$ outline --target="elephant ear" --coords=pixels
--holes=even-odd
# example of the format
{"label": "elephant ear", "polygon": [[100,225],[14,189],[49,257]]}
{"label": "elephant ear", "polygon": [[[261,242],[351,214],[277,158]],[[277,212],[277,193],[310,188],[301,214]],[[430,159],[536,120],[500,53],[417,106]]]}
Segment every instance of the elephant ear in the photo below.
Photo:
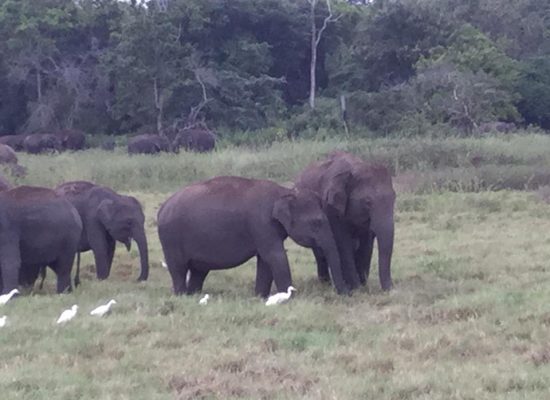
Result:
{"label": "elephant ear", "polygon": [[98,207],[97,212],[98,217],[104,227],[108,227],[113,219],[116,212],[116,207],[114,201],[109,199],[106,199],[101,201]]}
{"label": "elephant ear", "polygon": [[295,195],[291,194],[286,194],[275,201],[273,210],[272,214],[273,218],[280,222],[288,233],[290,231],[292,223],[291,202],[295,199]]}
{"label": "elephant ear", "polygon": [[345,215],[348,199],[348,193],[347,191],[348,183],[352,175],[351,171],[345,170],[327,176],[325,188],[323,192],[323,203],[334,209],[341,216]]}

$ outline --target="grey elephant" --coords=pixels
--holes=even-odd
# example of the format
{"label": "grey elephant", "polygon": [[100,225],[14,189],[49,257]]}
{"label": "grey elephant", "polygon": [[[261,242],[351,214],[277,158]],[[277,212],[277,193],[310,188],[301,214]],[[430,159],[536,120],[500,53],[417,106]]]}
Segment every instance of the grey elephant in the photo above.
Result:
{"label": "grey elephant", "polygon": [[[390,172],[384,166],[368,163],[348,153],[338,151],[333,153],[325,160],[311,164],[300,174],[296,181],[296,187],[300,189],[309,189],[321,195],[324,210],[327,214],[338,246],[344,277],[350,288],[355,289],[361,284],[365,284],[369,274],[374,238],[377,238],[379,257],[379,278],[383,290],[389,290],[393,286],[391,275],[391,263],[394,241],[394,206],[396,197]],[[314,254],[317,261],[319,279],[328,280],[329,276],[326,259],[321,249],[314,248]]]}
{"label": "grey elephant", "polygon": [[74,129],[65,129],[54,133],[59,137],[61,141],[62,146],[64,150],[69,150],[76,151],[85,149],[86,145],[86,135],[81,131]]}
{"label": "grey elephant", "polygon": [[23,142],[27,136],[26,134],[20,134],[18,135],[9,135],[1,136],[0,139],[0,144],[4,144],[9,146],[16,151],[20,151],[24,150]]}
{"label": "grey elephant", "polygon": [[[75,181],[61,184],[55,188],[55,192],[69,201],[77,210],[82,220],[83,230],[78,249],[81,253],[92,249],[95,259],[97,278],[101,280],[108,278],[112,265],[115,249],[115,242],[118,241],[125,244],[126,248],[130,251],[132,238],[137,244],[140,255],[141,271],[139,277],[140,281],[147,280],[149,272],[148,247],[144,224],[145,219],[141,205],[134,197],[121,195],[106,187],[97,185],[86,181]],[[79,264],[77,270],[75,285],[79,285]]]}
{"label": "grey elephant", "polygon": [[215,147],[217,136],[207,129],[197,128],[188,128],[180,131],[176,136],[172,144],[172,149],[177,152],[182,147],[188,151],[203,152],[207,152],[212,151]]}
{"label": "grey elephant", "polygon": [[[288,235],[299,245],[323,249],[337,290],[343,293],[347,291],[342,275],[338,253],[328,220],[322,209],[320,199],[310,190],[299,191],[288,189],[270,181],[227,176],[199,182],[183,188],[164,202],[158,213],[158,232],[165,258],[172,281],[174,294],[192,293],[202,290],[203,283],[209,271],[236,267],[253,257],[257,258],[256,294],[265,297],[269,295],[273,279],[279,291],[286,291],[291,284],[291,274],[283,242]],[[190,275],[187,283],[188,270]]]}
{"label": "grey elephant", "polygon": [[11,170],[11,174],[14,176],[25,176],[27,172],[26,168],[18,164],[18,158],[14,150],[9,146],[4,144],[0,144],[0,164],[8,165]]}
{"label": "grey elephant", "polygon": [[75,208],[65,199],[59,196],[51,189],[27,186],[21,186],[0,193],[0,257],[1,263],[0,272],[0,293],[7,293],[20,284],[26,286],[33,285],[41,268],[49,267],[54,270],[57,276],[57,292],[60,293],[71,290],[71,272],[73,263],[82,231],[82,222]]}
{"label": "grey elephant", "polygon": [[31,154],[37,154],[51,152],[61,152],[63,149],[62,141],[57,135],[51,134],[47,134],[37,133],[29,135],[24,139],[23,146],[25,151]]}
{"label": "grey elephant", "polygon": [[145,134],[133,137],[129,139],[127,148],[129,154],[156,154],[162,152],[169,152],[171,148],[169,140],[163,136],[151,134]]}

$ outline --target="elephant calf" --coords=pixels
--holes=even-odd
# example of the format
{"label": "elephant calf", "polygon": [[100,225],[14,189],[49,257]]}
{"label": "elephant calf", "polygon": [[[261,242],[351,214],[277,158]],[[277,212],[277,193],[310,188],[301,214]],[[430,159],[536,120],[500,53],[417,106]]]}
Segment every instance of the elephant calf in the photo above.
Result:
{"label": "elephant calf", "polygon": [[[124,243],[129,251],[132,239],[136,241],[140,253],[141,269],[139,280],[147,280],[149,271],[148,260],[148,248],[144,225],[145,219],[141,205],[134,197],[121,195],[106,187],[96,185],[86,181],[75,181],[61,184],[55,188],[56,193],[66,198],[76,209],[81,217],[83,225],[83,231],[78,250],[82,252],[92,250],[95,260],[98,279],[105,279],[109,276],[114,255],[116,241]],[[79,265],[78,265],[76,283],[78,284]]]}
{"label": "elephant calf", "polygon": [[26,186],[21,186],[0,193],[0,254],[1,266],[0,293],[7,293],[21,284],[27,286],[33,285],[38,275],[39,270],[48,266],[56,272],[57,278],[57,292],[61,293],[67,290],[71,290],[71,272],[74,259],[82,231],[82,222],[75,208],[65,199],[56,195],[54,191],[45,188]]}
{"label": "elephant calf", "polygon": [[[337,250],[327,217],[322,210],[320,201],[314,193],[308,190],[298,191],[285,188],[271,181],[225,176],[199,182],[183,188],[167,200],[158,211],[158,232],[165,258],[172,280],[174,293],[179,294],[185,293],[190,294],[200,290],[208,272],[212,270],[233,268],[256,256],[257,260],[256,294],[265,297],[269,295],[274,278],[278,291],[286,291],[291,284],[291,275],[283,242],[288,235],[301,246],[322,248],[330,266],[335,286],[339,292],[346,292]],[[188,270],[191,274],[187,282]]]}

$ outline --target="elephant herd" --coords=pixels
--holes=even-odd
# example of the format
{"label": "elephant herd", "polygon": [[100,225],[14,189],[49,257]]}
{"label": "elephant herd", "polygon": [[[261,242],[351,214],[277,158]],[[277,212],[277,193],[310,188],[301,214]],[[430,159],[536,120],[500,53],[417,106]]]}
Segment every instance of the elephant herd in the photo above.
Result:
{"label": "elephant herd", "polygon": [[82,131],[69,129],[65,129],[51,133],[18,134],[16,135],[5,135],[0,137],[0,144],[7,145],[16,151],[25,151],[31,154],[36,154],[52,152],[60,152],[66,150],[83,150],[86,146],[86,136]]}
{"label": "elephant herd", "polygon": [[207,129],[197,128],[180,130],[171,143],[167,137],[154,134],[144,134],[133,137],[129,139],[127,148],[129,154],[154,154],[164,152],[171,152],[178,153],[181,147],[188,151],[202,152],[207,152],[212,151],[215,147],[216,139],[216,135]]}
{"label": "elephant herd", "polygon": [[[299,245],[311,249],[316,259],[319,280],[332,282],[338,294],[346,294],[367,283],[374,241],[378,243],[379,276],[382,289],[388,290],[392,288],[391,263],[394,235],[394,212],[395,194],[390,173],[385,167],[364,161],[351,154],[337,151],[310,165],[298,175],[293,188],[284,187],[272,181],[230,176],[220,176],[185,186],[170,197],[161,205],[157,217],[158,235],[175,294],[191,294],[201,291],[207,275],[212,271],[236,267],[256,256],[255,294],[268,297],[274,282],[278,292],[286,291],[292,284],[291,272],[283,241],[289,236]],[[141,268],[139,280],[147,280],[149,273],[148,248],[142,207],[137,199],[119,194],[108,188],[89,182],[77,181],[64,183],[53,189],[22,186],[0,192],[0,293],[7,293],[18,286],[32,287],[40,274],[44,277],[47,266],[57,274],[57,293],[72,290],[71,273],[76,255],[89,250],[93,252],[98,280],[106,279],[110,274],[116,241],[124,243],[129,250],[133,239],[140,252]],[[74,286],[79,284],[79,256]]]}

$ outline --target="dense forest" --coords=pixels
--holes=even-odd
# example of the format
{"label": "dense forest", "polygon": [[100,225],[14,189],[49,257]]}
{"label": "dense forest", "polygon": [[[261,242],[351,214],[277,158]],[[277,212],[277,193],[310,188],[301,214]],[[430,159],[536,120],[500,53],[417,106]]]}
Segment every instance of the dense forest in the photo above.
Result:
{"label": "dense forest", "polygon": [[251,135],[310,136],[347,132],[352,135],[423,134],[436,131],[472,133],[485,122],[504,121],[550,129],[550,2],[546,0],[380,0],[369,1],[319,0],[47,0],[0,0],[0,133],[33,132],[46,129],[76,128],[91,134],[125,134],[143,130],[160,131],[200,120],[223,136]]}

